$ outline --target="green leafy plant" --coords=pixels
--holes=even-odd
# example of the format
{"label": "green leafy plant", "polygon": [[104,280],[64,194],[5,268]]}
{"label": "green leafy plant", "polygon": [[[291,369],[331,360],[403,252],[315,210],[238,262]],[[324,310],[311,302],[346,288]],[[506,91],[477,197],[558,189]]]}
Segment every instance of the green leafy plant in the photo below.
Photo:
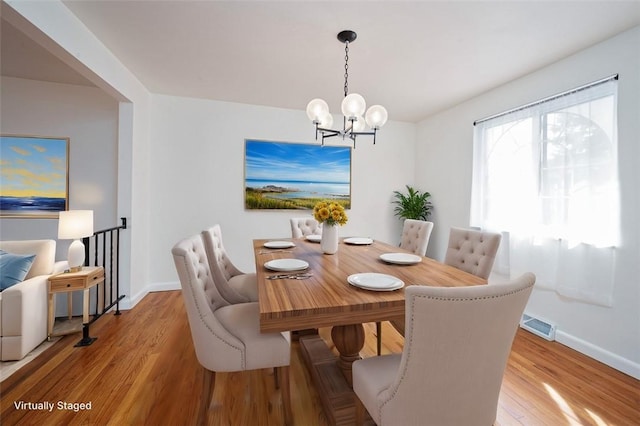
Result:
{"label": "green leafy plant", "polygon": [[406,184],[407,191],[406,195],[398,190],[393,192],[395,199],[392,203],[397,205],[394,210],[396,216],[405,219],[427,220],[431,212],[432,203],[428,200],[431,196],[429,192],[421,192]]}

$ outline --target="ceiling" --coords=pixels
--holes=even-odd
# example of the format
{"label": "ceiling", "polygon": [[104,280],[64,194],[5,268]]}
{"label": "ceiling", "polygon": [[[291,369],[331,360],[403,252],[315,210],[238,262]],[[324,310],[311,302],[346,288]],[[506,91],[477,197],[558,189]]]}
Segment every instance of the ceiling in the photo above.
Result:
{"label": "ceiling", "polygon": [[[529,73],[594,44],[640,24],[640,1],[391,1],[161,1],[71,0],[63,2],[151,92],[302,110],[313,97],[325,98],[333,113],[338,113],[344,85],[344,45],[335,38],[339,30],[350,29],[358,32],[358,39],[349,46],[349,91],[361,93],[369,104],[382,104],[388,109],[390,120],[414,122]],[[92,84],[3,20],[1,69],[2,75],[73,84]]]}

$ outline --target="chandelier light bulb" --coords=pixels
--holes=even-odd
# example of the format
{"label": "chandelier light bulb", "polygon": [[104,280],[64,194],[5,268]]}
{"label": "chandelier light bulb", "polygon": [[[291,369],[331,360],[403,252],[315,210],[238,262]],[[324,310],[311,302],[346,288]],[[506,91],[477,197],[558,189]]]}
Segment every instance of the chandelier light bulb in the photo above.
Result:
{"label": "chandelier light bulb", "polygon": [[352,122],[352,131],[357,132],[363,132],[366,128],[366,126],[364,118],[361,115],[356,117],[356,120]]}
{"label": "chandelier light bulb", "polygon": [[348,118],[361,116],[365,113],[366,105],[365,99],[360,95],[356,93],[348,94],[343,100],[341,109],[344,116]]}
{"label": "chandelier light bulb", "polygon": [[387,110],[383,106],[379,105],[373,105],[367,110],[365,118],[368,126],[372,129],[379,129],[387,122],[388,116]]}
{"label": "chandelier light bulb", "polygon": [[329,115],[329,109],[328,105],[324,100],[319,98],[315,98],[309,102],[307,106],[306,111],[308,118],[312,121],[316,121],[320,122],[323,117]]}
{"label": "chandelier light bulb", "polygon": [[332,127],[333,123],[333,117],[327,110],[326,114],[318,119],[319,123],[319,127],[327,129]]}

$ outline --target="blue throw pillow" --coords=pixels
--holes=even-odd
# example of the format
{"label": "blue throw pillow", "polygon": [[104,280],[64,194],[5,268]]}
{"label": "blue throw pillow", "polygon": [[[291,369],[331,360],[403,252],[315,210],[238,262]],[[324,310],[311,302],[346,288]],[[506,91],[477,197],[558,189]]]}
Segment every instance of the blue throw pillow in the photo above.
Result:
{"label": "blue throw pillow", "polygon": [[0,250],[0,292],[14,285],[23,281],[30,269],[36,256],[34,255],[22,255],[10,253]]}

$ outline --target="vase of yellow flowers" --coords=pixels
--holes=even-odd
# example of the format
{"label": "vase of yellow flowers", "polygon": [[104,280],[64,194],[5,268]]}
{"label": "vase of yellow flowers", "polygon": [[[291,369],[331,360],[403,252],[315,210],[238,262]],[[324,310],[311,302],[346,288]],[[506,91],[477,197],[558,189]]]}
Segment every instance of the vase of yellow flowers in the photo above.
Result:
{"label": "vase of yellow flowers", "polygon": [[326,201],[320,201],[313,207],[314,217],[318,222],[323,224],[321,242],[321,250],[326,254],[335,254],[338,249],[338,226],[346,224],[348,219],[344,207],[338,203]]}

